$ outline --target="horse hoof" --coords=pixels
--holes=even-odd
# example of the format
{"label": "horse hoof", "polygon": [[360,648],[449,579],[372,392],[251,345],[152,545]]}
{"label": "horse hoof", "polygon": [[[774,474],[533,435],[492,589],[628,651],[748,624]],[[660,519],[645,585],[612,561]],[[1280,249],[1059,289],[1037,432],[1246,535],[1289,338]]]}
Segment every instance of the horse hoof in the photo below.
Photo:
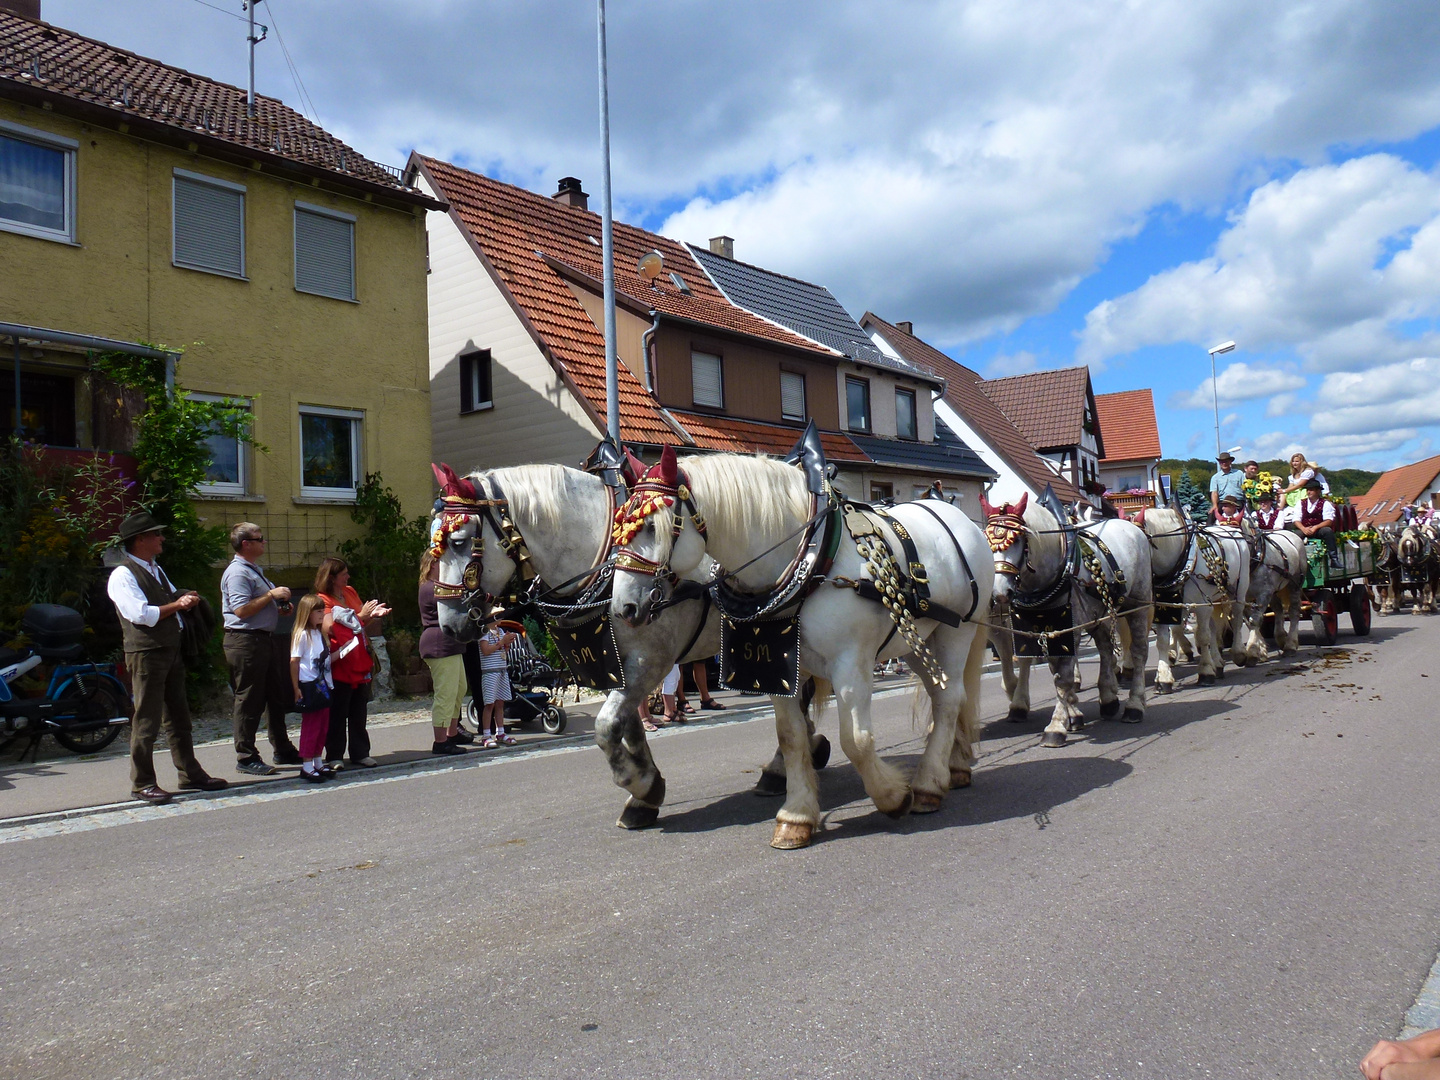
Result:
{"label": "horse hoof", "polygon": [[781,850],[790,850],[808,847],[812,841],[814,826],[805,822],[797,822],[777,821],[770,847]]}
{"label": "horse hoof", "polygon": [[903,799],[899,805],[892,810],[887,810],[883,811],[887,816],[896,819],[902,818],[911,812],[915,801],[915,797],[913,791],[907,790]]}
{"label": "horse hoof", "polygon": [[1066,733],[1058,731],[1046,731],[1042,741],[1042,746],[1046,748],[1060,748],[1066,746]]}
{"label": "horse hoof", "polygon": [[766,770],[762,771],[753,789],[753,793],[759,796],[783,796],[787,791],[786,776]]}
{"label": "horse hoof", "polygon": [[825,736],[819,734],[811,751],[813,768],[817,771],[823,770],[829,762],[831,751],[831,744]]}
{"label": "horse hoof", "polygon": [[928,792],[919,792],[914,794],[911,810],[913,814],[927,814],[936,812],[941,808],[942,796]]}
{"label": "horse hoof", "polygon": [[1140,723],[1144,718],[1144,714],[1142,710],[1134,707],[1125,707],[1121,720],[1125,723]]}
{"label": "horse hoof", "polygon": [[1029,709],[1011,708],[1007,715],[1007,722],[1014,723],[1022,723],[1028,721],[1029,713]]}
{"label": "horse hoof", "polygon": [[951,789],[956,789],[970,786],[972,782],[972,774],[970,768],[952,768],[950,772],[950,785]]}
{"label": "horse hoof", "polygon": [[1197,685],[1204,686],[1210,686],[1216,683],[1217,676],[1213,674],[1200,674],[1197,678]]}
{"label": "horse hoof", "polygon": [[1157,682],[1154,687],[1156,694],[1167,695],[1174,693],[1176,688],[1174,683],[1161,683]]}
{"label": "horse hoof", "polygon": [[654,826],[658,820],[659,808],[631,801],[627,804],[617,822],[617,826],[629,830],[641,830]]}
{"label": "horse hoof", "polygon": [[1111,701],[1102,701],[1100,704],[1100,717],[1107,719],[1114,718],[1120,711],[1121,705],[1118,699]]}

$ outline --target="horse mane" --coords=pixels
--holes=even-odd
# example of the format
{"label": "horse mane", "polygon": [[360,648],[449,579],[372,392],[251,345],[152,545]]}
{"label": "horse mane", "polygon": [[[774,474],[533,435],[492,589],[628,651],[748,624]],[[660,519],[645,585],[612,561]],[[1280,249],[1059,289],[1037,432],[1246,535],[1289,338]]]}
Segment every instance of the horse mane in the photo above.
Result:
{"label": "horse mane", "polygon": [[[721,453],[683,458],[679,464],[697,492],[697,504],[710,527],[719,535],[749,539],[762,537],[777,538],[811,516],[811,502],[802,470],[778,460],[760,455]],[[656,524],[662,531],[670,526],[670,519]]]}
{"label": "horse mane", "polygon": [[525,525],[538,526],[548,531],[560,531],[566,512],[564,495],[572,486],[572,475],[586,475],[564,466],[553,464],[528,464],[473,473],[470,478],[475,481],[488,477],[494,477],[509,502],[512,515],[518,527]]}

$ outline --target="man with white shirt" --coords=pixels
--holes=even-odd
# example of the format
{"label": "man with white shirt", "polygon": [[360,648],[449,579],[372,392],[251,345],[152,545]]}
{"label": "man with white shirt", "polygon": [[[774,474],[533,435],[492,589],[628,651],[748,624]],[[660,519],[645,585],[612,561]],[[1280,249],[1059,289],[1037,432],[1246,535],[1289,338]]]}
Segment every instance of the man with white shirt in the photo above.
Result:
{"label": "man with white shirt", "polygon": [[131,726],[131,778],[134,797],[157,806],[171,801],[172,794],[158,786],[153,761],[154,741],[163,726],[182,789],[213,791],[227,787],[227,781],[207,775],[194,754],[191,719],[185,689],[185,669],[181,654],[182,612],[192,610],[201,600],[195,592],[176,590],[156,561],[164,546],[164,528],[149,513],[141,512],[126,517],[118,532],[126,553],[110,574],[107,591],[120,616],[126,665],[131,678],[135,710]]}
{"label": "man with white shirt", "polygon": [[1318,539],[1323,540],[1332,563],[1336,562],[1336,546],[1333,525],[1336,516],[1334,505],[1322,496],[1322,487],[1319,480],[1313,477],[1306,481],[1304,498],[1289,510],[1289,523],[1307,539]]}

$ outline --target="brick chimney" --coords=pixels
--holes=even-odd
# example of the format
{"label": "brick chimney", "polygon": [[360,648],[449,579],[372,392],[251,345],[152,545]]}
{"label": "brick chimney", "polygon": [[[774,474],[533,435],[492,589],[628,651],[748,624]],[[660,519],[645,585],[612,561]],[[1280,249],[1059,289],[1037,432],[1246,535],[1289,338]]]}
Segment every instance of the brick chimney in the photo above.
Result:
{"label": "brick chimney", "polygon": [[732,260],[734,259],[734,239],[728,236],[717,236],[709,239],[709,250],[713,253]]}
{"label": "brick chimney", "polygon": [[908,335],[913,336],[913,322],[909,321],[898,321],[895,325],[898,330]]}
{"label": "brick chimney", "polygon": [[41,20],[41,0],[0,0],[0,11],[5,11],[26,18],[37,20]]}
{"label": "brick chimney", "polygon": [[562,177],[559,182],[557,193],[552,197],[556,200],[571,206],[584,210],[588,210],[588,194],[582,190],[581,180],[574,177]]}

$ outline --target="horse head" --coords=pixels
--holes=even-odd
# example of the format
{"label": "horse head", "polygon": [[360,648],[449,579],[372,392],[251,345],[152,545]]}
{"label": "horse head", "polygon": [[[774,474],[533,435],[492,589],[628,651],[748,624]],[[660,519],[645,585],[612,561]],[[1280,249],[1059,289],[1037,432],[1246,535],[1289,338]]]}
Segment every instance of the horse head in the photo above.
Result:
{"label": "horse head", "polygon": [[997,508],[982,497],[981,502],[985,518],[985,535],[993,555],[996,578],[994,595],[998,599],[1007,598],[1014,587],[1015,580],[1026,560],[1027,530],[1024,518],[1029,495],[1026,491],[1015,504],[1005,503]]}
{"label": "horse head", "polygon": [[[659,462],[643,471],[631,489],[629,498],[615,512],[612,530],[615,573],[612,609],[628,624],[636,627],[652,621],[669,601],[679,577],[696,569],[705,555],[704,525],[693,503],[686,476],[680,471],[674,448],[664,447]],[[692,521],[696,528],[686,531],[686,520]],[[677,502],[689,513],[677,512]]]}
{"label": "horse head", "polygon": [[483,552],[479,498],[471,479],[459,477],[445,464],[431,465],[442,492],[434,505],[430,526],[431,579],[434,583],[439,625],[445,632],[461,641],[472,640],[479,635],[470,611],[484,601],[481,585]]}

